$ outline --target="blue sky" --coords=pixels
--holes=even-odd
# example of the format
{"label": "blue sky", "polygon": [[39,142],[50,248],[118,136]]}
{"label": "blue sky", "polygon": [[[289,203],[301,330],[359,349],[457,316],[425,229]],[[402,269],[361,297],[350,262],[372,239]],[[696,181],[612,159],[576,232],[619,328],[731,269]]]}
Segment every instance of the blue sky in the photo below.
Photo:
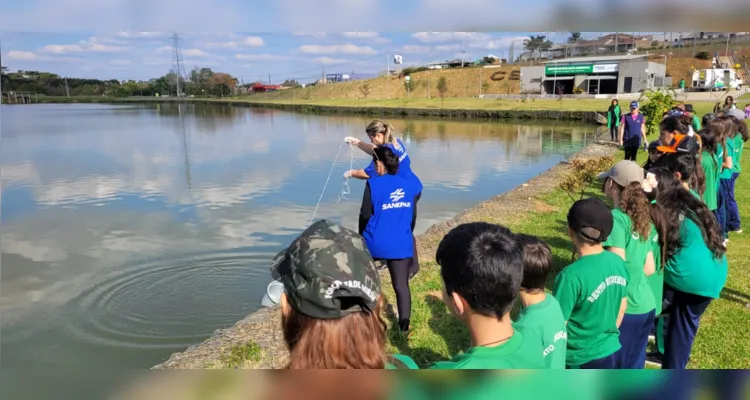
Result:
{"label": "blue sky", "polygon": [[[320,77],[324,69],[326,73],[374,73],[384,70],[394,54],[402,54],[405,66],[422,64],[461,57],[464,48],[466,59],[474,59],[491,54],[506,58],[513,41],[516,56],[522,51],[524,38],[540,32],[414,32],[408,33],[350,32],[336,32],[299,31],[286,33],[246,33],[242,32],[192,33],[181,33],[181,47],[186,71],[198,66],[232,74],[245,82],[260,80],[267,81],[270,72],[272,82],[280,82],[286,79],[296,79],[303,83]],[[52,72],[69,77],[89,77],[103,79],[130,79],[143,80],[164,75],[172,66],[171,32],[123,31],[116,33],[101,34],[91,33],[7,33],[2,36],[2,63],[12,70],[35,70]],[[557,43],[567,39],[568,31],[549,34]]]}

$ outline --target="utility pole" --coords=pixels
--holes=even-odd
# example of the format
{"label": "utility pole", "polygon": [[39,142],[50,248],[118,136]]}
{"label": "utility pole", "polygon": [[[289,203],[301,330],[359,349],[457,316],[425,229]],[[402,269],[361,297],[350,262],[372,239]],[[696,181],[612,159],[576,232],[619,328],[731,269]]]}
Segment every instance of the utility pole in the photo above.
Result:
{"label": "utility pole", "polygon": [[271,75],[269,72],[268,77],[268,84],[271,85]]}
{"label": "utility pole", "polygon": [[731,32],[727,32],[727,40],[726,44],[725,57],[728,57],[728,52],[729,48],[730,38]]}

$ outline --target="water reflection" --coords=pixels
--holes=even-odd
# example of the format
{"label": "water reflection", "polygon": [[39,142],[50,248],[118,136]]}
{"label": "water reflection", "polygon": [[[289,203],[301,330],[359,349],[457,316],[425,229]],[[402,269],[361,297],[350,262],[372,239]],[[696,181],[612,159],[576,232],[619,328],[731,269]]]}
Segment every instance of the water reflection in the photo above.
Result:
{"label": "water reflection", "polygon": [[[274,110],[172,103],[131,106],[81,105],[43,105],[3,107],[1,184],[3,225],[0,234],[2,257],[0,310],[2,314],[2,366],[114,366],[147,367],[256,309],[268,278],[267,261],[307,225],[342,138],[351,135],[363,137],[368,118],[293,114]],[[509,189],[557,163],[592,138],[591,127],[390,119],[407,142],[415,170],[426,184],[417,229],[423,229],[493,195]],[[355,228],[363,182],[352,180],[350,198],[337,204],[343,173],[349,166],[364,167],[369,161],[362,152],[343,147],[317,215]]]}

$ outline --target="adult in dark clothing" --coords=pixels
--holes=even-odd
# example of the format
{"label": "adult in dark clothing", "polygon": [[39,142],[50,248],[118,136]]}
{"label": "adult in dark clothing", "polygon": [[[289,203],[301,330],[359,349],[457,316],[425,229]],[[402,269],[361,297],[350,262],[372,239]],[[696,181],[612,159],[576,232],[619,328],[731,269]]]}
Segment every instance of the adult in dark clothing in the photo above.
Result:
{"label": "adult in dark clothing", "polygon": [[359,231],[365,240],[368,249],[375,260],[385,261],[390,274],[396,297],[399,329],[403,332],[409,331],[411,304],[409,280],[415,249],[411,228],[415,218],[414,207],[416,196],[421,190],[416,181],[402,174],[397,174],[399,167],[399,158],[390,147],[380,146],[373,149],[373,160],[375,164],[375,171],[367,181],[362,202],[359,219]]}
{"label": "adult in dark clothing", "polygon": [[646,137],[645,118],[639,111],[639,103],[633,100],[630,105],[631,112],[627,115],[623,115],[620,123],[619,134],[619,145],[623,147],[625,154],[625,160],[635,161],[639,147],[643,144],[644,148],[648,146],[648,142]]}

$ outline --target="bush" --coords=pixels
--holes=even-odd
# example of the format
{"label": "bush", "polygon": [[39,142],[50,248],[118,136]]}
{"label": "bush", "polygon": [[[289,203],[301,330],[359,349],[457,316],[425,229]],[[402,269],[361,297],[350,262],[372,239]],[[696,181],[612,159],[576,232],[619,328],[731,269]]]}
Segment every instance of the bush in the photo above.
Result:
{"label": "bush", "polygon": [[399,78],[404,78],[402,77],[408,76],[413,73],[414,73],[426,71],[429,69],[426,67],[407,67],[402,70],[399,76]]}
{"label": "bush", "polygon": [[695,58],[701,60],[710,60],[711,58],[710,53],[706,51],[701,51],[697,53],[696,52]]}
{"label": "bush", "polygon": [[582,200],[587,189],[592,188],[597,179],[599,173],[609,170],[615,163],[614,157],[604,157],[585,159],[577,157],[570,162],[571,167],[569,172],[562,181],[559,186],[573,201]]}

